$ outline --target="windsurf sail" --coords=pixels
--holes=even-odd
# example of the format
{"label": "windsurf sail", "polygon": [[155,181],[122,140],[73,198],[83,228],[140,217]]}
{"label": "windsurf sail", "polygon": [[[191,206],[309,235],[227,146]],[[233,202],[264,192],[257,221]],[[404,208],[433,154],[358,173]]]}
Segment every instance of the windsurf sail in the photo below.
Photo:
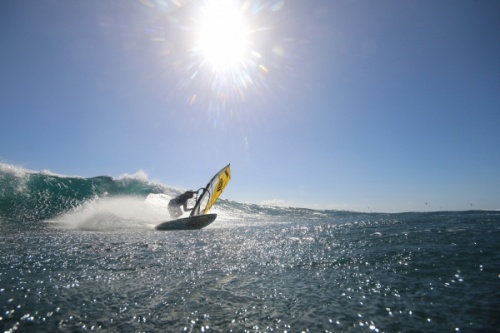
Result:
{"label": "windsurf sail", "polygon": [[205,188],[199,189],[203,192],[199,196],[191,213],[190,216],[194,216],[207,214],[210,209],[215,203],[229,182],[231,178],[230,164],[219,171],[209,182]]}

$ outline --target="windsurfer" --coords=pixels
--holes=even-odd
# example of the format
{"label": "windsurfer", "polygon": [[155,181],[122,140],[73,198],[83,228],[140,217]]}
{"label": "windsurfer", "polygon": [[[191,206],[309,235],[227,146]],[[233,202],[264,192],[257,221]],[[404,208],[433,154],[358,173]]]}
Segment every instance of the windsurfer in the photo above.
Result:
{"label": "windsurfer", "polygon": [[184,212],[190,211],[194,208],[187,208],[188,200],[194,197],[197,192],[193,191],[186,191],[186,192],[175,197],[169,201],[168,208],[171,217],[173,218],[177,218],[183,214],[183,211],[181,210],[181,206],[183,206]]}

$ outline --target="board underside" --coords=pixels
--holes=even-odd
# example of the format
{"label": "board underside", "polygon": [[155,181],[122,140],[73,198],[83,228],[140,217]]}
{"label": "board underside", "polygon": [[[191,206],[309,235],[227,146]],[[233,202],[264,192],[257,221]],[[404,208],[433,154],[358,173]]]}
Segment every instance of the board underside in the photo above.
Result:
{"label": "board underside", "polygon": [[203,215],[200,215],[192,217],[188,217],[170,221],[163,222],[155,227],[156,230],[189,230],[200,229],[205,227],[212,223],[216,218],[218,214],[207,214]]}

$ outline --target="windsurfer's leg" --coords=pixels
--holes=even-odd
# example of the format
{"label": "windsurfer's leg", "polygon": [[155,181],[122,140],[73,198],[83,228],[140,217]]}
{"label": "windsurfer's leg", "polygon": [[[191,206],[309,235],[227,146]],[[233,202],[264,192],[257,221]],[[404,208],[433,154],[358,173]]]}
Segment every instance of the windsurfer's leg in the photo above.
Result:
{"label": "windsurfer's leg", "polygon": [[179,206],[175,204],[171,204],[171,201],[168,206],[168,210],[171,217],[173,218],[177,218],[182,215],[182,211]]}

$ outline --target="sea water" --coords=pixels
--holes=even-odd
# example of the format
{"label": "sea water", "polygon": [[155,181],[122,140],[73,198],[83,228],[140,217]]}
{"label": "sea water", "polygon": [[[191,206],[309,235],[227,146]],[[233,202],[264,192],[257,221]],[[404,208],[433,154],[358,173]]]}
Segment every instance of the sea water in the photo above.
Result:
{"label": "sea water", "polygon": [[480,211],[389,214],[363,213],[268,207],[221,200],[213,209],[220,217],[212,224],[201,231],[154,231],[154,224],[167,218],[165,203],[176,191],[137,177],[117,179],[106,177],[89,178],[67,177],[3,166],[0,176],[0,331],[33,332],[78,332],[82,331],[115,332],[500,332],[500,212]]}

